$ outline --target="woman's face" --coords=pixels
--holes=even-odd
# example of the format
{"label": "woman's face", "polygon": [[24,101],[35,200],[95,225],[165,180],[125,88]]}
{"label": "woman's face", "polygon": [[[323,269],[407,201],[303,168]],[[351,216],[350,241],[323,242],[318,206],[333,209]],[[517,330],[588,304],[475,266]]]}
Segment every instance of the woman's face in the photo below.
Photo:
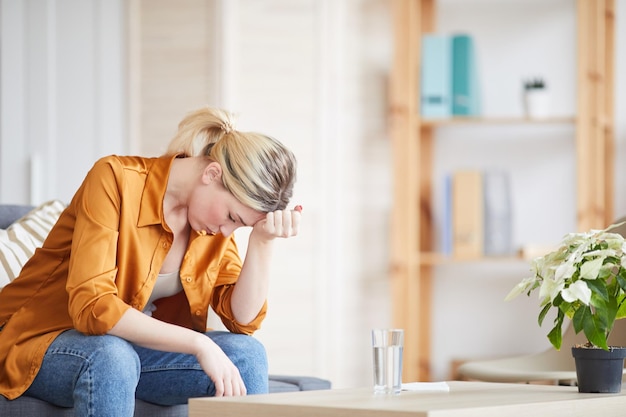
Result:
{"label": "woman's face", "polygon": [[199,233],[214,234],[220,233],[226,237],[233,233],[237,228],[244,226],[252,226],[261,219],[265,218],[265,214],[246,206],[234,197],[224,186],[221,179],[222,172],[219,164],[212,162],[203,171],[200,182],[194,189],[188,207],[188,220],[192,229]]}

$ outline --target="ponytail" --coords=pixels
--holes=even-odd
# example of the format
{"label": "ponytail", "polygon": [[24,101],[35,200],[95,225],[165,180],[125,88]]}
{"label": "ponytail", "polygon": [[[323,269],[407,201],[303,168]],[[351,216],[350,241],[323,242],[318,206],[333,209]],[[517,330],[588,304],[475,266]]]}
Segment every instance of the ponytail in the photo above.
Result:
{"label": "ponytail", "polygon": [[296,175],[296,159],[292,152],[277,140],[264,135],[252,132],[240,132],[234,129],[234,116],[225,110],[210,108],[203,108],[190,113],[180,122],[177,133],[168,147],[166,155],[182,154],[187,157],[202,156],[219,163],[222,168],[222,183],[240,202],[258,211],[267,212],[284,209],[292,196]]}
{"label": "ponytail", "polygon": [[203,108],[190,113],[179,123],[177,133],[169,144],[166,155],[172,155],[180,153],[187,157],[195,156],[208,155],[207,148],[209,148],[218,141],[226,134],[234,132],[234,115],[221,109]]}

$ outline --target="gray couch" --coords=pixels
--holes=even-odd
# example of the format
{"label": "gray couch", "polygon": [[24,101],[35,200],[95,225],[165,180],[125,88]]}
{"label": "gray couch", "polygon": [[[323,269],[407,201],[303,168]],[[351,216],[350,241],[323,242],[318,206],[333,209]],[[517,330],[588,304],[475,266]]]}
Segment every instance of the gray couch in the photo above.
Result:
{"label": "gray couch", "polygon": [[[15,417],[77,417],[72,409],[57,407],[37,399],[24,396],[10,402],[0,394],[0,416]],[[329,381],[314,377],[270,375],[269,384],[270,393],[311,390],[328,389],[332,386]],[[135,412],[135,417],[187,417],[188,413],[187,405],[170,406],[170,407],[156,405],[137,400]],[[0,229],[5,229],[18,219],[27,213],[33,207],[18,205],[0,205]]]}

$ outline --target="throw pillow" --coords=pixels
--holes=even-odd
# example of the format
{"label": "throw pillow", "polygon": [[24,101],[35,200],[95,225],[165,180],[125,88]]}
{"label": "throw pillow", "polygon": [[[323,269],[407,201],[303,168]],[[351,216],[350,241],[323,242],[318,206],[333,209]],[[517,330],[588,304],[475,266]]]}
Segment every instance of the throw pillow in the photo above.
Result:
{"label": "throw pillow", "polygon": [[65,208],[65,204],[58,200],[52,200],[37,207],[11,225],[6,229],[0,229],[0,289],[18,276],[23,266],[26,262],[34,253],[37,248],[42,246],[46,237],[58,219],[61,213]]}

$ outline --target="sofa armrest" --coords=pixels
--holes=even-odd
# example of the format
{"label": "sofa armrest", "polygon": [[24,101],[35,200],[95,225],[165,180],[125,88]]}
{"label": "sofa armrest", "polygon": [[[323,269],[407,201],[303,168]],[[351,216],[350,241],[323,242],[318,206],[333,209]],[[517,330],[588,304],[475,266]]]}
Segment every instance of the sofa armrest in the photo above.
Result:
{"label": "sofa armrest", "polygon": [[5,229],[17,220],[25,215],[35,207],[27,205],[18,205],[0,204],[0,229]]}

